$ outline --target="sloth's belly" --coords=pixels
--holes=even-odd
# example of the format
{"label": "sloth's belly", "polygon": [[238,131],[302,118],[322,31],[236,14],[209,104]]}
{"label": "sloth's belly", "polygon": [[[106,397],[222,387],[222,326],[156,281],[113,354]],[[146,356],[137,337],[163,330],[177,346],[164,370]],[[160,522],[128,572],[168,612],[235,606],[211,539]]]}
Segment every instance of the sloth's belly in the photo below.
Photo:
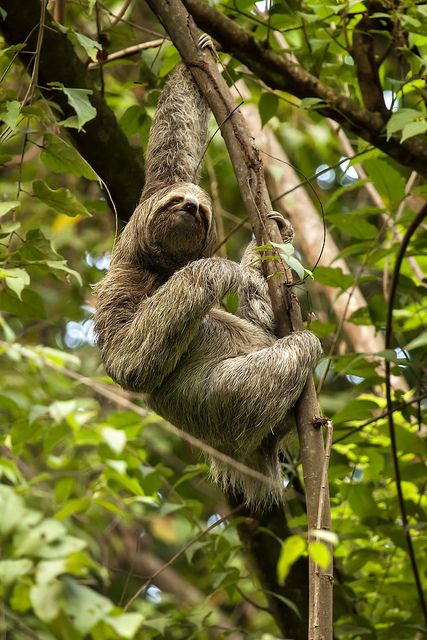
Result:
{"label": "sloth's belly", "polygon": [[181,363],[197,361],[215,360],[244,355],[272,345],[276,339],[273,335],[266,332],[256,325],[250,322],[219,309],[213,309],[203,320],[198,334],[191,344],[189,349],[182,359]]}
{"label": "sloth's belly", "polygon": [[[249,411],[241,411],[246,398],[233,400],[229,397],[232,381],[221,388],[216,388],[215,373],[219,364],[269,347],[275,343],[275,337],[247,321],[215,309],[203,321],[199,334],[193,341],[187,353],[182,357],[173,373],[148,398],[150,406],[158,413],[179,427],[201,438],[212,445],[224,449],[224,445],[235,439],[230,436],[229,428],[236,432],[235,438],[239,438],[238,434],[245,434],[259,424],[265,423],[265,407],[253,408]],[[269,428],[274,429],[283,422],[283,414],[278,407],[277,416],[275,410],[269,413]],[[230,374],[232,378],[239,377],[239,366]],[[259,383],[254,378],[254,386]]]}

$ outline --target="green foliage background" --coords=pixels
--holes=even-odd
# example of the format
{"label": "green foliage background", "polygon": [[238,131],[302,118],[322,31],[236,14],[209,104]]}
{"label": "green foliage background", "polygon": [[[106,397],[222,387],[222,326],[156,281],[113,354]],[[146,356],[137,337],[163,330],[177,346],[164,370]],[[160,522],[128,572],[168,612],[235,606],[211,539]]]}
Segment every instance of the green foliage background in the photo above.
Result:
{"label": "green foliage background", "polygon": [[[106,378],[93,345],[91,285],[102,277],[117,228],[100,178],[74,147],[69,136],[71,129],[83,130],[96,114],[88,89],[58,86],[76,115],[59,121],[54,102],[45,99],[36,87],[28,99],[29,75],[17,58],[21,47],[3,41],[0,53],[1,172],[0,177],[0,439],[0,590],[2,598],[0,626],[5,638],[77,639],[246,637],[268,640],[280,634],[265,608],[265,595],[246,563],[233,520],[201,534],[226,509],[225,498],[208,483],[204,462],[136,399],[125,395]],[[383,363],[389,358],[393,371],[407,386],[394,392],[394,413],[403,491],[420,574],[425,588],[427,567],[425,438],[427,317],[425,288],[407,259],[404,264],[393,319],[395,351],[356,354],[341,333],[336,350],[328,356],[339,324],[324,294],[324,286],[349,292],[356,283],[364,293],[368,304],[349,319],[361,330],[367,325],[384,334],[387,301],[384,296],[399,245],[389,226],[403,234],[425,198],[426,187],[422,180],[361,138],[351,137],[356,158],[345,165],[340,140],[319,111],[319,101],[309,95],[303,102],[284,92],[270,92],[236,60],[224,54],[222,58],[228,81],[244,77],[264,126],[272,128],[303,177],[309,176],[315,203],[352,272],[346,275],[333,264],[314,269],[315,287],[306,282],[300,289],[302,306],[318,315],[311,328],[323,339],[325,355],[316,372],[317,380],[330,360],[320,400],[326,414],[334,420],[335,440],[330,467],[333,530],[336,534],[335,629],[336,638],[423,638],[426,632],[408,556],[398,503],[385,411]],[[280,30],[300,64],[336,91],[361,101],[350,45],[352,33],[366,5],[360,2],[271,2],[269,16],[260,15],[250,0],[229,1],[216,7],[274,49],[279,49],[272,30]],[[424,80],[427,45],[426,5],[405,1],[384,9],[407,35],[399,51],[390,51],[380,68],[381,85],[395,103],[385,134],[408,140],[427,131]],[[179,59],[175,49],[166,40],[162,46],[103,66],[104,96],[134,148],[143,156],[153,112],[165,77]],[[96,14],[111,52],[157,36],[160,28],[146,7],[132,4],[123,21],[110,25],[121,3],[85,1],[67,4],[63,27],[82,61],[93,62],[101,49]],[[214,177],[218,185],[225,236],[245,216],[224,144],[218,132],[210,143],[202,183],[209,190]],[[289,540],[278,571],[284,579],[287,560],[307,553],[305,516],[293,491],[289,490],[289,523],[295,535]],[[152,572],[140,563],[147,553],[161,565],[181,549],[182,553],[167,571],[164,583],[148,580]],[[226,240],[226,255],[237,260],[252,232],[243,225]],[[426,228],[414,236],[407,254],[426,273]],[[347,171],[358,161],[366,172],[366,179],[353,179]],[[380,208],[370,198],[365,185],[373,184],[385,204]],[[313,178],[321,164],[331,171],[326,182]],[[300,472],[297,457],[285,472]],[[100,86],[99,68],[89,72]],[[277,162],[273,169],[279,177],[283,168]]]}

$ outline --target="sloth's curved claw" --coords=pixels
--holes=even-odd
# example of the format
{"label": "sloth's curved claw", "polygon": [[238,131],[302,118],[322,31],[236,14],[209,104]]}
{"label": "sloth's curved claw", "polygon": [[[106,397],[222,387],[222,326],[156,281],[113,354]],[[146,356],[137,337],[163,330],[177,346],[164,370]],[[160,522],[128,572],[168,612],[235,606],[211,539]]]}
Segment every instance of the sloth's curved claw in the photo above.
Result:
{"label": "sloth's curved claw", "polygon": [[292,226],[290,222],[280,213],[276,211],[272,211],[267,214],[267,218],[275,220],[277,222],[282,238],[286,242],[292,242],[294,235],[294,231]]}
{"label": "sloth's curved claw", "polygon": [[203,34],[199,37],[198,44],[202,49],[208,48],[215,52],[215,47],[212,40],[208,34]]}

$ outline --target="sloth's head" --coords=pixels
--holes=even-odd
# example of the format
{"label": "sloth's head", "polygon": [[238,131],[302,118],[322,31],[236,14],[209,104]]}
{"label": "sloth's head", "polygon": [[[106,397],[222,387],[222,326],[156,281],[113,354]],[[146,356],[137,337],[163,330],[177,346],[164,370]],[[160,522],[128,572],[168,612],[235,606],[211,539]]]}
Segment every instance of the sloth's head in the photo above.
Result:
{"label": "sloth's head", "polygon": [[212,255],[216,239],[215,225],[211,201],[207,193],[197,185],[190,183],[178,183],[161,189],[138,206],[123,233],[119,244],[126,248],[126,254],[131,253],[138,262],[146,262],[152,267],[167,271],[174,270],[193,260]]}

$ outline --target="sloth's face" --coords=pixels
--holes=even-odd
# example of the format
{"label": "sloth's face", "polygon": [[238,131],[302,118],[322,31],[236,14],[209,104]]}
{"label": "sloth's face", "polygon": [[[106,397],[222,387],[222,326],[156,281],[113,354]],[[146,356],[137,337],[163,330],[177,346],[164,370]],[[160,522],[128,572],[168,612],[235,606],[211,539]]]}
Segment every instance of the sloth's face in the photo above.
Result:
{"label": "sloth's face", "polygon": [[145,211],[143,249],[154,258],[156,263],[163,263],[178,267],[188,262],[211,254],[215,240],[215,229],[210,198],[206,192],[196,185],[189,183],[181,183],[165,189],[151,198],[149,209]]}

